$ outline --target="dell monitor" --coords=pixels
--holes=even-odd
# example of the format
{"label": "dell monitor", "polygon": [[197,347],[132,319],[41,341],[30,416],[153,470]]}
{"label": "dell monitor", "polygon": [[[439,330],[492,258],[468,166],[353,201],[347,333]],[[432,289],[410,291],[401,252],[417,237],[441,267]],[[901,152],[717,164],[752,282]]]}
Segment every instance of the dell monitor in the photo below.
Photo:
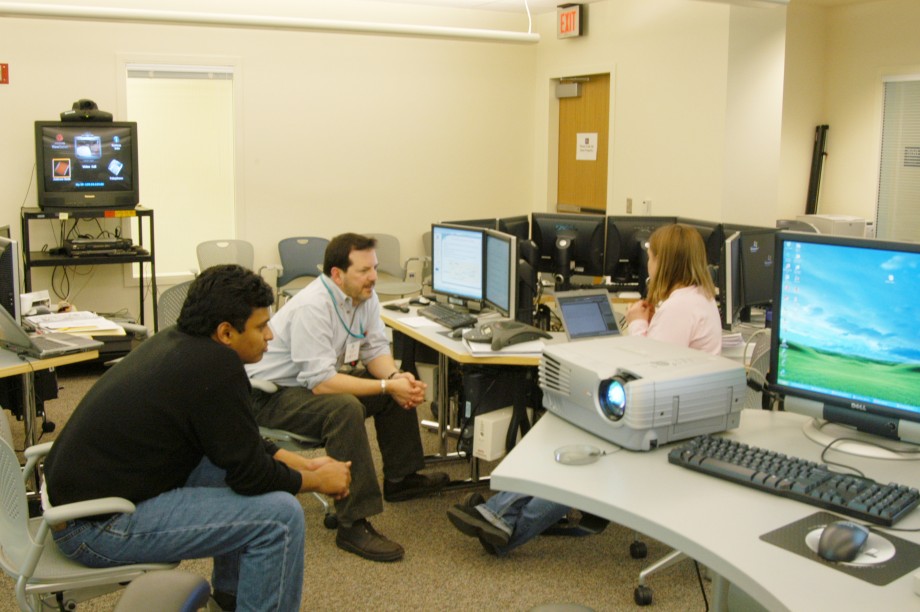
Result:
{"label": "dell monitor", "polygon": [[553,273],[557,290],[569,289],[572,274],[600,276],[604,274],[605,230],[605,219],[603,215],[565,213],[535,213],[531,217],[531,239],[536,243],[540,254],[539,271]]}
{"label": "dell monitor", "polygon": [[131,209],[139,203],[139,193],[137,124],[133,122],[65,122],[39,121],[35,124],[35,134],[38,204],[44,210],[64,212],[86,209]]}
{"label": "dell monitor", "polygon": [[483,299],[485,304],[500,314],[503,318],[515,319],[517,315],[517,306],[516,301],[518,285],[518,274],[517,269],[518,257],[517,240],[514,236],[497,231],[487,230],[485,234],[485,246],[483,279],[484,283]]}
{"label": "dell monitor", "polygon": [[16,241],[5,237],[0,237],[0,306],[6,309],[17,322],[21,322],[20,287],[20,278],[19,274],[20,262],[19,246]]}
{"label": "dell monitor", "polygon": [[474,219],[455,221],[442,221],[443,224],[466,227],[471,227],[483,229],[491,229],[493,230],[497,228],[497,219],[493,218],[483,218],[481,219]]}
{"label": "dell monitor", "polygon": [[678,217],[677,222],[694,228],[700,233],[706,247],[707,259],[707,263],[713,269],[719,265],[724,240],[727,236],[723,231],[722,224],[715,222],[694,219]]}
{"label": "dell monitor", "polygon": [[530,219],[528,215],[518,215],[520,216],[507,217],[498,219],[498,231],[515,236],[519,242],[529,240],[530,236]]}
{"label": "dell monitor", "polygon": [[438,299],[452,305],[478,310],[483,299],[483,259],[486,230],[442,224],[432,224],[432,289]]}
{"label": "dell monitor", "polygon": [[615,283],[624,283],[635,286],[637,291],[645,296],[648,277],[648,241],[652,233],[660,227],[677,223],[677,217],[657,216],[626,216],[607,216],[607,234],[605,272]]}
{"label": "dell monitor", "polygon": [[[782,232],[776,233],[773,314],[769,381],[770,389],[783,397],[785,410],[815,417],[806,428],[806,435],[823,445],[838,437],[859,437],[851,428],[876,436],[920,444],[920,326],[918,322],[917,297],[920,293],[920,244],[894,242],[821,234]],[[855,443],[835,445],[835,449],[864,454],[877,453],[876,446]]]}
{"label": "dell monitor", "polygon": [[742,297],[745,309],[749,311],[751,307],[770,307],[773,297],[773,289],[775,253],[774,249],[775,229],[766,228],[740,232],[740,251],[742,275]]}
{"label": "dell monitor", "polygon": [[718,269],[718,305],[723,329],[731,331],[739,321],[743,307],[742,292],[741,237],[740,232],[734,232],[725,238]]}

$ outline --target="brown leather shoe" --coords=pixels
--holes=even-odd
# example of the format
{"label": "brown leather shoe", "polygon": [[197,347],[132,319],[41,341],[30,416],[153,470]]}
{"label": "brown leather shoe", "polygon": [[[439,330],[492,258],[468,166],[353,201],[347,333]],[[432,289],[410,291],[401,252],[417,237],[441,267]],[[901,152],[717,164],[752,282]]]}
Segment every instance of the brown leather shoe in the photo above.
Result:
{"label": "brown leather shoe", "polygon": [[384,480],[384,499],[388,502],[400,502],[437,493],[449,482],[449,477],[444,472],[433,472],[429,474],[414,473],[407,476],[399,482]]}
{"label": "brown leather shoe", "polygon": [[378,533],[366,519],[361,519],[348,528],[342,526],[338,527],[336,538],[336,545],[342,549],[373,561],[384,562],[390,562],[400,560],[405,555],[402,546],[390,540]]}

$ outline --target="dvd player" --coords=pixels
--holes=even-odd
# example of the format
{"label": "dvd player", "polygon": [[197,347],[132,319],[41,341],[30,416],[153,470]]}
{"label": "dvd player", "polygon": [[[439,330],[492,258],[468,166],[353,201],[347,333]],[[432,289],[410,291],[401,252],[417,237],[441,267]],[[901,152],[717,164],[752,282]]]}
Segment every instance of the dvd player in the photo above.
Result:
{"label": "dvd player", "polygon": [[123,238],[116,237],[112,238],[81,238],[69,239],[64,241],[64,250],[68,255],[97,253],[129,250],[133,248],[133,244],[131,238]]}

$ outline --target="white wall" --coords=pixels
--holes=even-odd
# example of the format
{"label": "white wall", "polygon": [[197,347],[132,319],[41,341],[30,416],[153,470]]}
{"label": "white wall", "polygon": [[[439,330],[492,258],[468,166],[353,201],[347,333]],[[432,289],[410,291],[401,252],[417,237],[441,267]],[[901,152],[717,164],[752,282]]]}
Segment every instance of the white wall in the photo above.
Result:
{"label": "white wall", "polygon": [[911,73],[920,75],[920,37],[917,33],[917,26],[920,22],[920,3],[915,0],[881,0],[877,2],[841,7],[828,13],[826,100],[828,131],[828,158],[818,212],[858,215],[874,221],[877,198],[882,112],[882,77],[887,74]]}

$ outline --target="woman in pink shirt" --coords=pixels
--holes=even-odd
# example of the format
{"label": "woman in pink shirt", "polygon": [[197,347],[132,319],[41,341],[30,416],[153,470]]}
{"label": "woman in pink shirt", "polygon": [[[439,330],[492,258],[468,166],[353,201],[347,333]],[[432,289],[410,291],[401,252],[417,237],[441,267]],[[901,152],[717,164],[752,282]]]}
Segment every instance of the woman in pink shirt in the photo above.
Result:
{"label": "woman in pink shirt", "polygon": [[627,311],[628,333],[678,345],[685,346],[718,355],[721,351],[722,336],[719,313],[715,300],[715,290],[707,264],[705,245],[699,232],[690,226],[675,224],[662,227],[653,232],[649,240],[648,255],[649,280],[647,298],[632,304]]}

